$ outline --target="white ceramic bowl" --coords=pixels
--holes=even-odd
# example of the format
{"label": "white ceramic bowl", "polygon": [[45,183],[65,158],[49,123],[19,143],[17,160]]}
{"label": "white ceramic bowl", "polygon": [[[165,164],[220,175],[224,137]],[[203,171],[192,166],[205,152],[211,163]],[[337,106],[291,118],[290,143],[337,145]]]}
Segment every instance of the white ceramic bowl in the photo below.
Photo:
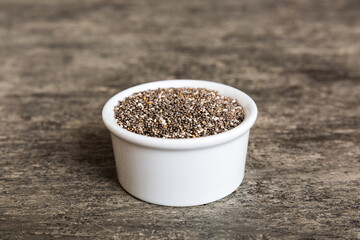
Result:
{"label": "white ceramic bowl", "polygon": [[[103,108],[102,117],[106,127],[110,130],[119,181],[123,188],[129,193],[138,198],[151,203],[170,206],[190,206],[204,204],[223,198],[236,190],[242,181],[244,174],[249,132],[257,117],[257,108],[255,102],[247,95],[239,90],[229,86],[208,81],[190,80],[164,80],[139,85],[125,90],[112,97]],[[188,139],[165,139],[145,136],[130,132],[118,125],[114,116],[114,107],[122,100],[136,92],[153,89],[171,87],[196,87],[216,90],[222,95],[236,99],[241,104],[245,111],[245,119],[241,124],[232,130],[211,136]]]}

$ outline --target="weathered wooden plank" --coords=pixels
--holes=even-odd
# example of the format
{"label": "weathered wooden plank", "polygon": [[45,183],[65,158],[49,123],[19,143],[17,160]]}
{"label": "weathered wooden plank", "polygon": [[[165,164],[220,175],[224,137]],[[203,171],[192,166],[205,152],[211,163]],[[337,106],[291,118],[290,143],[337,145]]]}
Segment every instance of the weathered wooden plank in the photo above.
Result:
{"label": "weathered wooden plank", "polygon": [[[299,239],[360,238],[359,211],[360,127],[360,74],[358,66],[360,61],[360,4],[356,1],[238,1],[95,1],[14,1],[2,0],[0,6],[0,239],[49,239],[57,237],[68,239],[80,238],[89,239],[245,239]],[[204,206],[185,208],[162,207],[145,203],[130,196],[121,188],[117,180],[110,138],[101,120],[101,109],[106,100],[118,91],[143,82],[174,78],[203,79],[226,83],[247,92],[258,104],[259,116],[251,135],[245,180],[237,191],[224,199]]]}

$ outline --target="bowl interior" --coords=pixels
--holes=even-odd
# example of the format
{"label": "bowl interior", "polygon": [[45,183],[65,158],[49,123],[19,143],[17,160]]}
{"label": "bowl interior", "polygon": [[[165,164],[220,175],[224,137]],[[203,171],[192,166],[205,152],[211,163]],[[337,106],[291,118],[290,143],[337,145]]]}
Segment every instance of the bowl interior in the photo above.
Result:
{"label": "bowl interior", "polygon": [[[162,81],[152,82],[135,86],[118,93],[109,100],[104,106],[102,115],[105,126],[109,129],[111,133],[123,140],[148,147],[166,149],[190,149],[208,147],[224,143],[240,136],[249,130],[256,120],[257,114],[257,108],[255,102],[247,95],[238,89],[222,84],[213,82],[198,80],[166,80]],[[222,95],[236,99],[243,108],[245,112],[245,119],[240,125],[226,132],[215,135],[197,138],[185,139],[165,139],[140,135],[126,130],[118,125],[114,116],[114,107],[118,104],[118,100],[122,100],[136,92],[160,88],[169,88],[172,87],[176,88],[181,87],[205,88],[218,91]]]}

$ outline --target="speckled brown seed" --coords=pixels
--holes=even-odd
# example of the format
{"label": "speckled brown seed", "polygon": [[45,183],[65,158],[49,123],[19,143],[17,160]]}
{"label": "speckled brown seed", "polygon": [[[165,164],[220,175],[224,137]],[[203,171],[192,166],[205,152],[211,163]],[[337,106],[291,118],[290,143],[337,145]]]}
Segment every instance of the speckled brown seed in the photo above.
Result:
{"label": "speckled brown seed", "polygon": [[215,91],[202,88],[160,88],[155,90],[149,90],[136,93],[119,102],[114,108],[115,116],[118,124],[129,131],[139,134],[153,137],[177,139],[184,138],[193,138],[213,135],[227,131],[239,125],[244,120],[245,114],[242,108],[236,100],[221,95]]}

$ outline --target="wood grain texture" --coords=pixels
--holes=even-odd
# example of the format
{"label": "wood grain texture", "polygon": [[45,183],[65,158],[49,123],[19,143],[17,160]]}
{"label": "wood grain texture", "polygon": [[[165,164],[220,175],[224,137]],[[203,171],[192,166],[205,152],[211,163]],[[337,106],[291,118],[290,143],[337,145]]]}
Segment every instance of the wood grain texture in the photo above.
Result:
{"label": "wood grain texture", "polygon": [[[360,201],[360,83],[360,5],[358,1],[268,1],[264,0],[244,1],[96,1],[0,0],[0,239],[167,239],[360,239],[359,205]],[[172,78],[202,79],[225,83],[240,89],[251,95],[259,107],[259,117],[252,130],[244,182],[233,194],[219,201],[202,206],[186,208],[175,208],[152,205],[133,198],[120,187],[117,179],[110,138],[101,120],[101,110],[106,100],[119,91],[139,83]]]}

